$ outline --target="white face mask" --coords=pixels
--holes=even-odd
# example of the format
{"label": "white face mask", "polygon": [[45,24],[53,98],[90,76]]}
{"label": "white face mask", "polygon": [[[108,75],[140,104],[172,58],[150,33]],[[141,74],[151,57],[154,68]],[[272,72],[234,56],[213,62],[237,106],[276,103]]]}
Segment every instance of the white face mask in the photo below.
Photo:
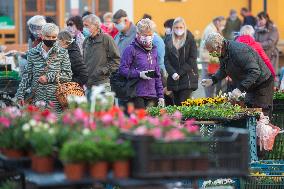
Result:
{"label": "white face mask", "polygon": [[185,30],[183,29],[175,29],[174,31],[177,36],[182,36],[184,34]]}
{"label": "white face mask", "polygon": [[125,26],[125,21],[124,20],[122,21],[118,24],[115,25],[115,27],[116,27],[119,32],[120,30],[120,32],[124,30]]}

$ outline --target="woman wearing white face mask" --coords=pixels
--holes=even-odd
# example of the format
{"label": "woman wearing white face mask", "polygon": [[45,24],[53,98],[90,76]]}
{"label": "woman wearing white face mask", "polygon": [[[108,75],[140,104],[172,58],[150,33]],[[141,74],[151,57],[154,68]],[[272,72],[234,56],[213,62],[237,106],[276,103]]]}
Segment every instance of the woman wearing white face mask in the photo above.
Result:
{"label": "woman wearing white face mask", "polygon": [[185,101],[186,99],[190,98],[192,91],[196,90],[198,86],[198,71],[196,62],[197,56],[197,49],[194,37],[191,32],[187,30],[185,22],[183,18],[180,17],[175,19],[172,30],[172,38],[166,41],[166,46],[165,63],[166,69],[168,73],[167,86],[167,90],[173,91],[175,105],[181,105],[181,102]]}

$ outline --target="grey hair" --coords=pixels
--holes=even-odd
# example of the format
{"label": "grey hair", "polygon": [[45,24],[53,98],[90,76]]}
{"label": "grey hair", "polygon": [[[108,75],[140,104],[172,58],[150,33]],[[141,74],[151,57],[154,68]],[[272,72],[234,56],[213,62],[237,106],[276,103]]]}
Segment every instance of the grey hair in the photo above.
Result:
{"label": "grey hair", "polygon": [[254,37],[255,32],[254,28],[250,25],[247,25],[243,26],[240,30],[240,35],[251,35],[249,36]]}
{"label": "grey hair", "polygon": [[87,21],[91,23],[92,25],[101,26],[101,21],[99,17],[94,14],[90,14],[88,15],[87,15],[83,17],[83,21]]}
{"label": "grey hair", "polygon": [[72,34],[68,31],[66,30],[64,30],[60,32],[59,31],[58,38],[57,36],[58,40],[61,40],[66,42],[71,43],[73,42]]}
{"label": "grey hair", "polygon": [[36,15],[32,17],[27,21],[27,24],[28,26],[33,25],[38,26],[42,26],[46,24],[46,20],[44,16],[40,15]]}
{"label": "grey hair", "polygon": [[59,31],[59,27],[56,25],[52,23],[48,23],[43,26],[41,31],[43,36],[51,35],[54,34],[58,35]]}
{"label": "grey hair", "polygon": [[206,47],[210,46],[211,47],[215,50],[216,50],[223,45],[224,39],[224,37],[219,33],[214,32],[210,33],[206,38],[205,41],[205,45]]}
{"label": "grey hair", "polygon": [[110,18],[112,19],[113,17],[113,13],[112,12],[108,12],[104,14],[103,17],[103,21],[105,21],[105,19]]}
{"label": "grey hair", "polygon": [[155,31],[155,26],[156,26],[154,22],[148,18],[144,19],[141,19],[137,24],[137,32],[141,34],[142,33],[150,31],[153,32]]}

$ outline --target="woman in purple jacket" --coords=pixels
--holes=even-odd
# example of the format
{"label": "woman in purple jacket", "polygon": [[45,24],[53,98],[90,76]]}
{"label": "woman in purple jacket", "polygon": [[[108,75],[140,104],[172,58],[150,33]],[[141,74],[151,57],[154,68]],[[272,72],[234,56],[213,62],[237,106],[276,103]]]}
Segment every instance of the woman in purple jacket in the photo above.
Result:
{"label": "woman in purple jacket", "polygon": [[153,43],[153,35],[155,26],[154,22],[147,18],[140,20],[137,24],[137,34],[135,39],[125,50],[122,56],[119,71],[120,74],[130,79],[139,78],[139,80],[136,86],[136,96],[128,101],[133,103],[136,109],[144,109],[149,106],[157,104],[164,107],[164,102],[163,89],[160,71],[159,66],[157,62],[157,50]]}

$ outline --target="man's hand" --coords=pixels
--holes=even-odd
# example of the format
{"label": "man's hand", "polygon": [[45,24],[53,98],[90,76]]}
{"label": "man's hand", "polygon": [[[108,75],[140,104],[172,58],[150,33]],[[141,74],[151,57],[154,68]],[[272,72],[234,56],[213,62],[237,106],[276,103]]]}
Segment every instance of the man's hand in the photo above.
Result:
{"label": "man's hand", "polygon": [[201,81],[201,85],[204,87],[208,87],[213,85],[213,80],[211,79],[204,79]]}
{"label": "man's hand", "polygon": [[175,72],[172,76],[173,80],[177,81],[178,79],[179,81],[180,76],[176,73]]}

